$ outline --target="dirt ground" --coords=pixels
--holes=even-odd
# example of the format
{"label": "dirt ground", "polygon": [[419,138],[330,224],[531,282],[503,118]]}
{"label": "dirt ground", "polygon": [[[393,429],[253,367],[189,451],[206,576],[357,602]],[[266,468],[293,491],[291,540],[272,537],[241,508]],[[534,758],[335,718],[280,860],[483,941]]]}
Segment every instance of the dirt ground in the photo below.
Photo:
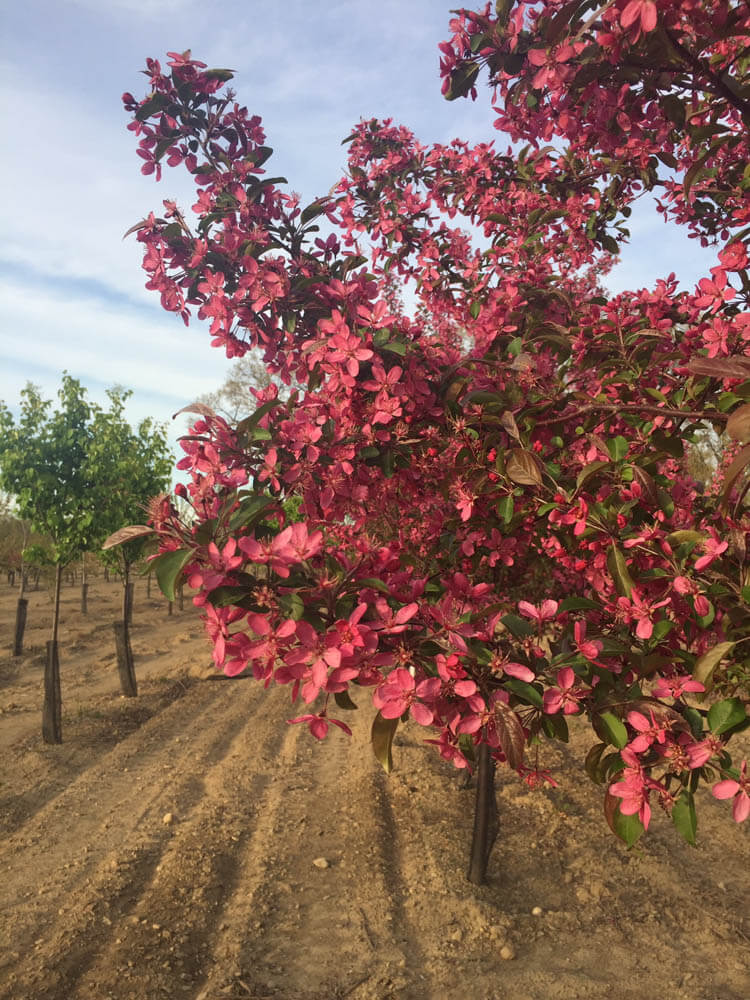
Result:
{"label": "dirt ground", "polygon": [[11,657],[16,594],[3,580],[0,589],[0,995],[8,1000],[128,1000],[252,998],[256,1000],[606,1000],[745,1000],[748,996],[750,831],[733,823],[727,804],[704,798],[696,850],[679,841],[666,817],[656,815],[648,838],[629,852],[610,835],[601,816],[601,790],[574,777],[588,746],[582,735],[545,757],[561,783],[559,788],[532,792],[510,775],[499,775],[500,836],[492,857],[488,885],[476,889],[465,880],[473,798],[412,726],[402,727],[395,749],[396,771],[386,778],[366,746],[372,711],[363,697],[351,740],[336,730],[320,745],[301,727],[284,724],[293,714],[286,690],[265,691],[253,681],[216,679],[197,614],[189,601],[170,618],[163,597],[146,598],[144,581],[136,583],[133,644],[140,691],[137,700],[119,696],[111,623],[116,618],[121,587],[99,581],[91,586],[88,616],[81,615],[78,590],[64,590],[61,646],[64,744],[46,747],[40,736],[43,659],[52,606],[46,591],[31,592],[25,655]]}

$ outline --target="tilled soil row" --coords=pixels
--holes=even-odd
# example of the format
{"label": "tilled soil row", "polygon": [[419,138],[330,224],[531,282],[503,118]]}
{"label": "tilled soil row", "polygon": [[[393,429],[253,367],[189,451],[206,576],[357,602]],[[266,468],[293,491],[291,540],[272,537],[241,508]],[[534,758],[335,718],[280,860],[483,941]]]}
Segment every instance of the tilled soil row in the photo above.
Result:
{"label": "tilled soil row", "polygon": [[[230,767],[233,742],[246,728],[258,695],[250,685],[204,684],[193,687],[186,695],[110,751],[45,806],[4,843],[1,858],[4,886],[0,953],[8,957],[0,971],[0,988],[8,998],[47,998],[79,996],[77,985],[106,942],[118,936],[112,931],[120,920],[132,919],[140,903],[148,905],[148,895],[166,858],[179,858],[181,848],[173,842],[190,838],[192,826],[209,821],[215,804],[206,793],[206,779],[212,771]],[[109,968],[118,974],[137,964],[127,957],[128,942],[121,937],[122,968]],[[285,733],[277,724],[262,735],[271,745]],[[65,838],[70,853],[63,858],[57,842]],[[91,995],[83,984],[81,996],[107,996],[99,987]],[[180,881],[189,883],[189,870],[183,869]],[[66,835],[74,826],[76,847]],[[184,827],[179,819],[190,817]],[[208,840],[208,855],[214,855]]]}

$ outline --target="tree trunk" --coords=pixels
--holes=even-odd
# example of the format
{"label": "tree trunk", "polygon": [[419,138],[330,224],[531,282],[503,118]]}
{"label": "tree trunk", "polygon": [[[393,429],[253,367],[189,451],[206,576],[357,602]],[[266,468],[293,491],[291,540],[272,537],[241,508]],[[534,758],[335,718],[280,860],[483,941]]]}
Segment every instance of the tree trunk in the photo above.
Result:
{"label": "tree trunk", "polygon": [[13,655],[18,656],[22,655],[23,647],[23,639],[27,614],[28,600],[23,597],[18,597],[15,627],[15,633]]}
{"label": "tree trunk", "polygon": [[134,597],[134,584],[129,581],[129,567],[126,567],[124,582],[124,599],[123,612],[124,620],[131,626],[132,620]]}
{"label": "tree trunk", "polygon": [[125,561],[123,579],[123,620],[114,624],[118,666],[122,694],[126,697],[137,697],[137,684],[135,675],[134,662],[129,633],[129,628],[132,621],[133,594],[134,586],[129,580],[130,564]]}
{"label": "tree trunk", "polygon": [[168,616],[172,616],[173,614],[173,602],[169,600],[168,605]]}
{"label": "tree trunk", "polygon": [[478,750],[478,765],[474,823],[468,879],[473,884],[480,885],[484,883],[489,859],[498,831],[498,814],[495,793],[495,763],[488,745],[482,742]]}
{"label": "tree trunk", "polygon": [[147,590],[146,595],[150,600],[151,594],[151,586],[152,576],[150,572],[147,577]]}
{"label": "tree trunk", "polygon": [[26,522],[22,522],[23,541],[21,553],[20,570],[19,595],[19,600],[24,598],[25,594],[25,589],[28,582],[27,573],[27,569],[23,554],[28,545],[30,538],[30,531]]}
{"label": "tree trunk", "polygon": [[118,669],[122,694],[126,697],[137,697],[137,683],[135,675],[133,655],[130,643],[127,620],[114,622],[114,627]]}
{"label": "tree trunk", "polygon": [[60,612],[60,603],[62,579],[62,568],[60,564],[56,565],[54,598],[54,607],[51,640],[57,644],[58,639],[58,635]]}
{"label": "tree trunk", "polygon": [[20,572],[20,581],[15,626],[14,644],[13,655],[18,656],[22,655],[23,647],[23,639],[27,615],[28,602],[25,598],[25,589],[27,582],[25,565],[22,557]]}
{"label": "tree trunk", "polygon": [[180,611],[184,611],[184,597],[183,588],[181,587],[177,590],[178,608]]}
{"label": "tree trunk", "polygon": [[81,595],[81,612],[84,616],[88,613],[87,600],[89,585],[86,578],[86,570],[85,553],[82,559],[82,572]]}
{"label": "tree trunk", "polygon": [[45,667],[43,717],[42,722],[42,734],[44,742],[51,744],[62,744],[61,715],[61,695],[58,644],[57,640],[59,620],[60,592],[62,580],[62,566],[58,563],[56,567],[54,607],[52,630],[52,638],[47,644],[47,655]]}

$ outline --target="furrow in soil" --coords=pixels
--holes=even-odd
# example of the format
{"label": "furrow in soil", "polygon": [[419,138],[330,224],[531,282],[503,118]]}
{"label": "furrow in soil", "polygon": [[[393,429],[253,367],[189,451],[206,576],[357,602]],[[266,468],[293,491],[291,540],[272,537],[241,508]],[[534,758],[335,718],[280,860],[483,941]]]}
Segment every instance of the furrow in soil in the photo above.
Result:
{"label": "furrow in soil", "polygon": [[[221,782],[211,777],[212,771],[247,765],[237,741],[259,710],[258,692],[254,685],[225,683],[195,686],[181,699],[130,736],[83,774],[4,843],[0,859],[5,884],[0,919],[0,953],[5,956],[0,973],[0,997],[38,999],[77,996],[75,986],[106,940],[116,940],[113,925],[135,914],[144,892],[155,882],[164,857],[176,857],[173,840],[195,837],[194,828],[204,822],[221,828],[220,808],[226,808],[207,788],[221,789]],[[76,848],[63,855],[59,847],[71,823],[76,825]],[[262,706],[264,713],[282,713],[278,699],[273,698]],[[273,750],[273,734],[264,733],[264,755]],[[283,739],[284,729],[279,716],[272,729]],[[80,995],[106,996],[105,992]]]}

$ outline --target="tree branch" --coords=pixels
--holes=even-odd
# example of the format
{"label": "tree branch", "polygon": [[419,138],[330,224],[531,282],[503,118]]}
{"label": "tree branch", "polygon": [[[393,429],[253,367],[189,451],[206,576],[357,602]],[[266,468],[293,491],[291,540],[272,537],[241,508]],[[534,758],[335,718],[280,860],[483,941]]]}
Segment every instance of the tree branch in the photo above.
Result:
{"label": "tree branch", "polygon": [[750,102],[744,100],[733,91],[724,80],[717,76],[702,60],[683,45],[668,28],[664,28],[664,33],[676,52],[689,64],[693,71],[707,80],[709,87],[721,96],[741,113],[746,120],[750,119]]}
{"label": "tree branch", "polygon": [[715,411],[687,411],[645,404],[616,404],[594,403],[556,417],[536,422],[535,427],[558,424],[591,413],[603,412],[618,413],[626,412],[633,413],[643,413],[664,416],[684,418],[691,418],[697,420],[725,421],[729,420],[729,415]]}

